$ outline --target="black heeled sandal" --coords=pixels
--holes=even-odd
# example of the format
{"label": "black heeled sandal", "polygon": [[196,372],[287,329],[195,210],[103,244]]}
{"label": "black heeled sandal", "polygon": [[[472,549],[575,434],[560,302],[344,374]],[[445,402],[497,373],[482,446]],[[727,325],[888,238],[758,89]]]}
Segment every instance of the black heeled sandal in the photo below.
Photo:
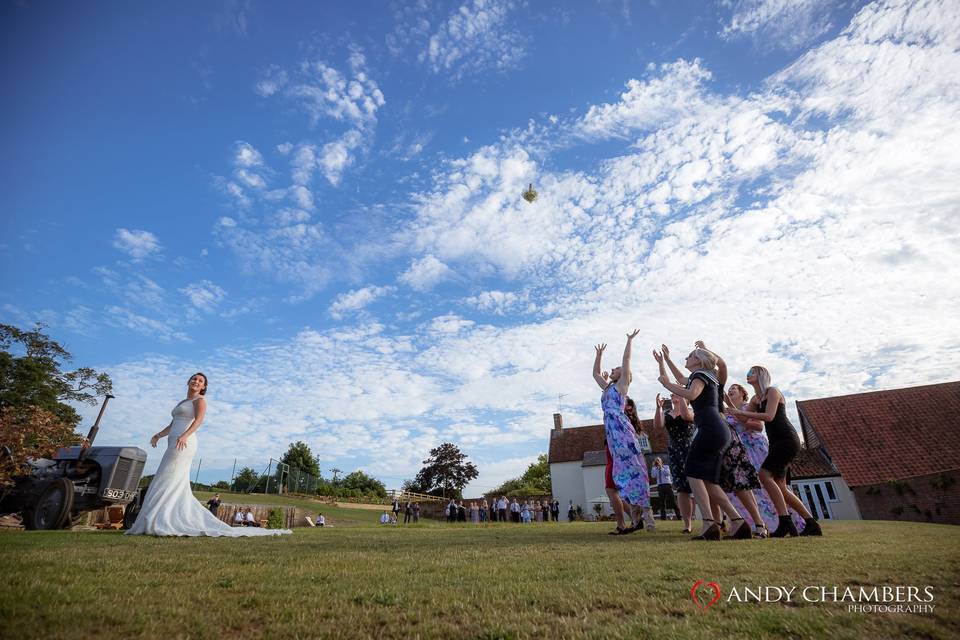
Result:
{"label": "black heeled sandal", "polygon": [[712,522],[713,524],[708,527],[704,532],[689,539],[693,540],[721,540],[721,531],[719,527],[713,519],[703,519],[703,522]]}
{"label": "black heeled sandal", "polygon": [[739,540],[746,539],[752,539],[753,535],[750,527],[742,517],[731,519],[731,523],[739,521],[742,523],[732,535],[727,535],[725,539],[735,539]]}

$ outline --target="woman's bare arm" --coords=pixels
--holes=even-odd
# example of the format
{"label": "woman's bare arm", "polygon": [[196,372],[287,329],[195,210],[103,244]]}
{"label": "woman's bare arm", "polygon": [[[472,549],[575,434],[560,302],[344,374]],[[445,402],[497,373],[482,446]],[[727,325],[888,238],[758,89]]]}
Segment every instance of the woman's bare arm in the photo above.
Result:
{"label": "woman's bare arm", "polygon": [[639,329],[635,329],[632,333],[627,334],[627,339],[622,358],[621,371],[620,377],[617,382],[618,390],[622,396],[626,396],[630,384],[631,372],[630,368],[632,355],[632,340],[639,334]]}
{"label": "woman's bare arm", "polygon": [[[766,409],[763,413],[748,410],[744,411],[735,408],[731,408],[731,413],[741,419],[745,418],[769,422],[775,417],[779,403],[782,401],[782,395],[776,387],[769,387],[766,392]],[[749,409],[754,407],[754,401],[752,400]]]}
{"label": "woman's bare arm", "polygon": [[687,400],[694,400],[699,396],[705,387],[705,383],[701,380],[695,379],[691,382],[689,388],[675,384],[670,382],[666,376],[662,376],[658,379],[664,387],[673,393]]}
{"label": "woman's bare arm", "polygon": [[669,349],[664,343],[661,347],[661,352],[663,355],[664,360],[673,374],[677,384],[685,386],[688,382],[688,377],[683,374],[680,370],[673,362],[669,354]]}
{"label": "woman's bare arm", "polygon": [[606,343],[595,345],[595,350],[596,354],[593,369],[593,376],[595,380],[602,389],[605,389],[607,385],[607,381],[603,377],[601,373],[601,361],[603,352],[606,347]]}

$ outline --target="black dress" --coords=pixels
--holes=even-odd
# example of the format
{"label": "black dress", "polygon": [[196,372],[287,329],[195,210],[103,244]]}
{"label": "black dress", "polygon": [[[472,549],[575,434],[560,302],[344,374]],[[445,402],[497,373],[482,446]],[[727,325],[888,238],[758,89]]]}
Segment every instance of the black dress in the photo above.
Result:
{"label": "black dress", "polygon": [[686,462],[694,432],[693,423],[689,422],[681,417],[668,414],[664,414],[664,426],[668,436],[668,452],[672,474],[672,482],[674,490],[678,492],[692,493],[691,489],[687,480],[686,469]]}
{"label": "black dress", "polygon": [[[784,403],[779,401],[774,419],[766,423],[766,431],[769,442],[768,454],[760,468],[769,471],[777,479],[786,477],[790,464],[800,451],[801,445],[798,434],[787,417]],[[766,398],[761,402],[759,413],[765,413],[767,403]]]}
{"label": "black dress", "polygon": [[691,444],[685,467],[686,477],[699,479],[716,484],[719,480],[722,455],[730,440],[730,432],[719,411],[719,381],[712,375],[703,371],[697,371],[690,376],[687,387],[688,389],[695,379],[700,379],[704,384],[704,388],[698,397],[690,403],[693,409],[697,432]]}

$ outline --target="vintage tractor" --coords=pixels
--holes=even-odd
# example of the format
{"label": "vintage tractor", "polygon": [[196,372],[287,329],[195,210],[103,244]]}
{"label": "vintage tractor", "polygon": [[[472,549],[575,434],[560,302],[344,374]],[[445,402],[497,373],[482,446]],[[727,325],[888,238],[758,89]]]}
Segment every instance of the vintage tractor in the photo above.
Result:
{"label": "vintage tractor", "polygon": [[[27,459],[30,473],[14,477],[14,485],[5,489],[0,488],[0,515],[20,512],[26,529],[60,529],[76,524],[86,512],[114,505],[128,505],[132,502],[139,506],[138,486],[147,457],[146,452],[136,447],[93,447],[106,404],[114,396],[106,395],[97,418],[87,437],[82,445],[60,448],[51,459]],[[4,447],[0,455],[11,455],[10,450]],[[124,517],[125,524],[132,524],[132,519]],[[130,508],[130,516],[136,516]]]}

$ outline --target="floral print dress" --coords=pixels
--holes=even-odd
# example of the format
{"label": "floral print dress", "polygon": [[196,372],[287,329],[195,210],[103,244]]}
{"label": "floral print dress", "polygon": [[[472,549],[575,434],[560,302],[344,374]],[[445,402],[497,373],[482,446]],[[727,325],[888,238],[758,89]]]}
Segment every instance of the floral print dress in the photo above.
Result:
{"label": "floral print dress", "polygon": [[[747,457],[757,473],[767,456],[769,448],[769,441],[763,431],[753,431],[746,428],[742,423],[730,417],[728,423],[732,421],[732,426],[736,431]],[[761,486],[753,490],[754,497],[759,511],[766,527],[771,530],[775,530],[779,523],[778,516],[774,505],[766,490]],[[729,498],[737,510],[741,513],[751,526],[756,526],[752,518],[739,499],[732,493],[728,493]],[[803,520],[795,511],[790,511],[793,520],[799,532],[805,525]]]}
{"label": "floral print dress", "polygon": [[605,432],[609,450],[613,461],[612,476],[622,499],[632,505],[646,508],[650,507],[649,483],[646,462],[640,449],[634,429],[624,412],[625,398],[621,396],[615,384],[610,384],[604,391],[601,398],[601,404],[604,414]]}

